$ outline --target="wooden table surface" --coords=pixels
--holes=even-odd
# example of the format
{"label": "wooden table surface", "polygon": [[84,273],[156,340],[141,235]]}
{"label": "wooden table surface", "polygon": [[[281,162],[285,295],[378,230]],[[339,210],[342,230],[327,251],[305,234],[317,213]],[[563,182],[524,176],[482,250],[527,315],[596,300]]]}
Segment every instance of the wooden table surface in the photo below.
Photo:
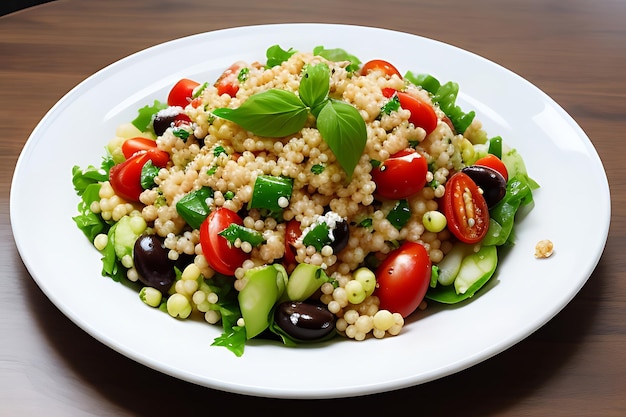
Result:
{"label": "wooden table surface", "polygon": [[[229,2],[206,0],[59,0],[0,17],[0,229],[2,233],[0,256],[0,416],[232,415],[258,410],[284,415],[318,415],[324,413],[377,415],[407,409],[418,415],[461,416],[626,416],[626,408],[626,166],[626,2],[619,0],[474,0],[359,0],[274,1],[242,0]],[[23,265],[12,237],[9,208],[10,183],[16,160],[31,131],[50,107],[75,85],[93,73],[123,57],[153,45],[190,34],[243,25],[289,22],[341,23],[383,27],[436,39],[479,54],[521,75],[555,99],[585,130],[603,160],[612,192],[612,222],[605,251],[595,271],[578,295],[553,319],[521,343],[487,361],[459,373],[415,387],[368,396],[333,400],[279,400],[244,396],[203,388],[168,376],[142,366],[98,342],[70,321],[44,296]],[[572,204],[590,204],[582,190],[572,197]],[[45,235],[48,219],[42,206],[41,229]]]}

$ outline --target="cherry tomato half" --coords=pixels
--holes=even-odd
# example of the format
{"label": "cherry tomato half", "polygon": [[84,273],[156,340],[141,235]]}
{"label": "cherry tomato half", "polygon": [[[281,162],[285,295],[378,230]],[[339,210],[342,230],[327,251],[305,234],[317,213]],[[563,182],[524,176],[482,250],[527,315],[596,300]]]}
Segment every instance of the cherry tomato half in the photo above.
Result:
{"label": "cherry tomato half", "polygon": [[296,253],[295,249],[293,245],[296,240],[301,236],[302,232],[300,222],[294,219],[291,220],[286,223],[285,238],[285,249],[284,260],[285,266],[292,265],[296,263]]}
{"label": "cherry tomato half", "polygon": [[411,112],[411,115],[409,121],[418,127],[422,127],[426,132],[426,134],[430,134],[437,126],[438,121],[437,116],[433,107],[427,103],[404,92],[397,92],[398,97],[402,108]]}
{"label": "cherry tomato half", "polygon": [[486,201],[475,182],[466,174],[462,172],[457,172],[450,177],[446,184],[443,199],[443,211],[446,217],[449,230],[461,241],[470,244],[478,243],[483,239],[487,232],[489,225],[489,213]]}
{"label": "cherry tomato half", "polygon": [[426,183],[426,177],[428,170],[427,160],[417,150],[407,149],[396,153],[372,170],[371,174],[376,186],[376,194],[389,199],[402,199],[410,196],[422,190]]}
{"label": "cherry tomato half", "polygon": [[226,94],[232,97],[236,95],[239,89],[239,81],[238,76],[239,72],[246,64],[242,61],[238,61],[229,67],[218,79],[215,83],[217,90],[218,95]]}
{"label": "cherry tomato half", "polygon": [[501,174],[505,180],[505,182],[508,181],[508,171],[504,163],[501,159],[496,156],[492,154],[488,154],[483,157],[478,159],[473,165],[485,166],[491,168],[495,170]]}
{"label": "cherry tomato half", "polygon": [[398,248],[394,250],[387,256],[376,270],[376,277],[377,287],[373,295],[378,295],[380,302],[380,309],[385,309],[395,313],[399,313],[406,318],[417,309],[424,297],[430,284],[431,274],[431,262],[425,247],[419,243],[407,241]]}
{"label": "cherry tomato half", "polygon": [[150,160],[155,166],[164,167],[169,159],[169,155],[165,152],[155,148],[139,152],[132,155],[125,161],[110,168],[109,181],[116,195],[126,200],[135,202],[139,201],[139,196],[144,190],[141,184],[141,171],[145,164]]}
{"label": "cherry tomato half", "polygon": [[198,82],[188,79],[180,79],[174,86],[169,93],[167,102],[169,106],[179,106],[184,108],[191,102],[193,95],[194,89],[200,85]]}
{"label": "cherry tomato half", "polygon": [[242,249],[232,246],[227,239],[218,234],[233,223],[242,225],[243,221],[239,215],[233,211],[222,207],[211,212],[201,225],[199,230],[200,234],[200,243],[206,260],[211,268],[222,274],[231,276],[235,274],[236,269],[242,265],[244,261],[249,258],[249,254],[245,253]]}
{"label": "cherry tomato half", "polygon": [[170,159],[167,152],[157,149],[156,141],[142,137],[136,137],[134,138],[130,138],[123,142],[122,147],[122,152],[127,160],[131,158],[135,153],[151,150],[150,159],[155,166],[164,167]]}
{"label": "cherry tomato half", "polygon": [[380,71],[385,75],[390,77],[395,74],[402,80],[402,76],[395,66],[386,61],[377,59],[366,62],[363,66],[360,71],[361,75],[366,75],[373,71]]}

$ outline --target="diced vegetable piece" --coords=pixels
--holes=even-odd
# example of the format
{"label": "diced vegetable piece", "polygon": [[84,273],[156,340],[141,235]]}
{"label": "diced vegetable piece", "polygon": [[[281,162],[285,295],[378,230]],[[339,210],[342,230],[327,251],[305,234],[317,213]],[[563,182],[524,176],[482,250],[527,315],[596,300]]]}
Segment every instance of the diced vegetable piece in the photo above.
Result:
{"label": "diced vegetable piece", "polygon": [[243,289],[239,292],[238,296],[241,312],[245,325],[247,339],[251,339],[265,330],[270,325],[269,316],[272,309],[277,300],[281,297],[285,289],[286,271],[279,265],[266,265],[247,270],[243,279],[247,281]]}
{"label": "diced vegetable piece", "polygon": [[459,272],[454,282],[455,291],[459,294],[464,294],[468,292],[472,294],[486,282],[492,275],[495,271],[497,264],[497,249],[493,246],[484,246],[479,251],[468,256],[463,259]]}
{"label": "diced vegetable piece", "polygon": [[410,208],[407,199],[398,200],[393,208],[389,213],[386,218],[396,229],[400,230],[407,223],[411,216]]}
{"label": "diced vegetable piece", "polygon": [[207,203],[207,199],[213,197],[213,191],[208,187],[204,187],[191,192],[182,197],[176,204],[176,210],[181,217],[194,229],[198,229],[204,220],[208,215],[210,211],[209,207]]}
{"label": "diced vegetable piece", "polygon": [[256,178],[252,198],[249,205],[250,208],[268,209],[272,212],[278,212],[287,206],[291,197],[293,186],[293,180],[290,178],[266,175],[261,175]]}
{"label": "diced vegetable piece", "polygon": [[303,239],[303,244],[306,246],[312,246],[316,248],[319,252],[324,246],[328,245],[332,242],[329,225],[325,223],[319,223],[312,228],[308,230],[306,234]]}
{"label": "diced vegetable piece", "polygon": [[288,300],[293,301],[304,301],[316,292],[324,283],[329,281],[329,278],[320,266],[310,264],[300,263],[296,267],[292,272],[287,282],[286,293]]}
{"label": "diced vegetable piece", "polygon": [[489,154],[495,155],[496,157],[501,158],[502,158],[502,138],[499,136],[495,136],[489,140]]}
{"label": "diced vegetable piece", "polygon": [[497,249],[495,246],[484,246],[477,252],[473,252],[464,258],[453,285],[439,285],[429,288],[425,298],[445,304],[454,304],[459,303],[470,298],[488,282],[494,273],[498,262]]}
{"label": "diced vegetable piece", "polygon": [[438,265],[438,276],[437,280],[440,285],[448,286],[452,284],[456,278],[461,268],[462,261],[471,251],[472,246],[463,244],[459,242],[449,251]]}
{"label": "diced vegetable piece", "polygon": [[229,227],[220,232],[219,234],[227,239],[231,244],[235,244],[235,241],[238,239],[243,242],[248,242],[254,247],[258,246],[264,242],[263,234],[258,231],[246,227],[238,224],[232,223]]}
{"label": "diced vegetable piece", "polygon": [[140,235],[146,230],[147,225],[142,216],[130,216],[126,215],[119,220],[115,230],[114,245],[116,257],[121,260],[127,255],[132,256],[135,242]]}

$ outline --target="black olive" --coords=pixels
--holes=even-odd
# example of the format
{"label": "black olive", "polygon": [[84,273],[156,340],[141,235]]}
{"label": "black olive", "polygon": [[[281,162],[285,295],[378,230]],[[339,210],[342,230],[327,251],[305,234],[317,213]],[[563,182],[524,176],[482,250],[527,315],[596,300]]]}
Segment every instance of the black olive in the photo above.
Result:
{"label": "black olive", "polygon": [[335,330],[335,317],[325,306],[306,302],[298,302],[288,301],[282,303],[276,308],[275,315],[275,322],[284,332],[295,339],[303,341],[313,341],[322,339]]}
{"label": "black olive", "polygon": [[165,116],[157,114],[153,120],[153,127],[154,131],[157,136],[161,136],[165,131],[175,121],[176,115],[167,115]]}
{"label": "black olive", "polygon": [[504,196],[506,192],[506,181],[502,175],[497,171],[491,168],[484,166],[474,165],[463,168],[462,171],[470,177],[483,192],[483,196],[489,208],[495,206]]}
{"label": "black olive", "polygon": [[169,259],[168,254],[169,250],[165,248],[163,239],[160,236],[152,234],[143,234],[135,242],[133,254],[135,267],[138,273],[140,281],[147,286],[153,287],[166,294],[175,280],[176,276],[174,268],[175,262]]}
{"label": "black olive", "polygon": [[336,225],[332,232],[332,234],[334,239],[330,245],[333,249],[333,253],[337,254],[347,246],[349,239],[349,229],[347,221],[343,220],[336,223]]}

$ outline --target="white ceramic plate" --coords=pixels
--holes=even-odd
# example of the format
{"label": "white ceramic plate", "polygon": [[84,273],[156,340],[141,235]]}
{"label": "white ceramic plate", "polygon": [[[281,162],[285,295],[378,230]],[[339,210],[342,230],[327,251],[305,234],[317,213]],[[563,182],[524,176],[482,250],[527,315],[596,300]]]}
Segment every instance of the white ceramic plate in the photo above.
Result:
{"label": "white ceramic plate", "polygon": [[[606,242],[610,218],[609,186],[600,160],[588,137],[558,104],[524,79],[490,61],[454,47],[417,36],[380,29],[340,25],[290,24],[236,28],[201,34],[162,44],[127,57],[91,76],[63,97],[40,122],[25,145],[16,167],[11,194],[11,221],[18,249],[29,272],[51,301],[67,316],[96,339],[136,361],[183,380],[226,391],[260,396],[290,398],[329,398],[367,394],[411,386],[452,374],[485,360],[519,342],[551,319],[575,296],[595,268]],[[346,50],[365,61],[376,58],[388,59],[402,71],[429,72],[443,81],[457,81],[461,87],[458,102],[464,110],[474,109],[491,136],[500,135],[524,156],[530,175],[543,187],[535,193],[535,208],[517,227],[517,245],[503,261],[487,292],[460,307],[433,307],[411,319],[399,337],[359,342],[338,339],[326,345],[289,348],[266,342],[252,342],[240,359],[224,348],[209,346],[221,329],[200,322],[178,321],[155,309],[147,308],[132,290],[100,275],[100,256],[73,223],[78,201],[71,184],[71,166],[99,165],[104,148],[119,124],[134,119],[137,109],[157,99],[164,100],[169,89],[180,77],[211,81],[236,60],[265,61],[265,50],[273,44],[308,52],[318,45]],[[555,254],[547,260],[534,259],[535,242],[547,238],[555,242]],[[582,189],[591,205],[576,203]],[[45,232],[40,221],[42,210],[46,212]]]}

